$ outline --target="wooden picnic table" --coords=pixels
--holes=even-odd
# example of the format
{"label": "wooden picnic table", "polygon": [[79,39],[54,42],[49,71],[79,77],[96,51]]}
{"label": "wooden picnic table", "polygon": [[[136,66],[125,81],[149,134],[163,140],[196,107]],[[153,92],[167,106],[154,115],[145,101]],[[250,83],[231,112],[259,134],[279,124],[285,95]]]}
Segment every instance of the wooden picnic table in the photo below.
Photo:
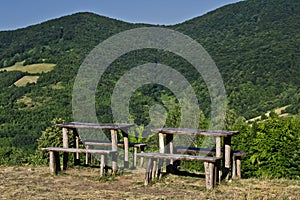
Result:
{"label": "wooden picnic table", "polygon": [[[202,136],[207,136],[214,137],[215,141],[216,157],[221,157],[222,155],[222,149],[224,149],[224,155],[223,153],[224,158],[224,162],[222,168],[222,176],[225,177],[228,175],[230,169],[231,163],[231,137],[240,133],[238,131],[216,130],[205,130],[185,128],[159,128],[157,129],[151,130],[159,135],[159,152],[162,153],[174,153],[174,146],[173,141],[174,135],[179,135]],[[221,177],[219,177],[220,171],[217,175],[217,179],[220,181]],[[222,142],[221,141],[221,137],[223,140],[223,145],[225,146],[221,146]],[[220,165],[219,168],[221,168]],[[172,165],[172,160],[171,163]]]}
{"label": "wooden picnic table", "polygon": [[[69,129],[73,130],[74,142],[74,146],[75,148],[79,148],[79,135],[77,129],[90,129],[109,130],[111,135],[111,143],[112,151],[117,151],[118,149],[118,131],[119,129],[122,133],[123,138],[124,142],[124,166],[126,169],[129,165],[129,147],[128,130],[129,128],[135,126],[132,124],[121,124],[103,123],[99,124],[97,123],[75,122],[68,122],[70,123],[59,124],[55,125],[62,128],[63,140],[63,148],[69,148],[69,142],[68,133]],[[64,153],[63,162],[63,169],[66,169],[67,165],[68,157],[68,153]],[[112,168],[116,170],[118,167],[117,162],[117,158],[116,158],[112,160]],[[79,153],[75,153],[75,163],[76,165],[79,161]]]}

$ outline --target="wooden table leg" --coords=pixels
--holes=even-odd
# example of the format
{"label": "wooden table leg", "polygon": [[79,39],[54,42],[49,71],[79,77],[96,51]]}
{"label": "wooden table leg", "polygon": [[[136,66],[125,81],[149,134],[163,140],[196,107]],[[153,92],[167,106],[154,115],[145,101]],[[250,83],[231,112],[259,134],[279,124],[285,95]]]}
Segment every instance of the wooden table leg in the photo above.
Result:
{"label": "wooden table leg", "polygon": [[165,153],[165,149],[164,138],[164,134],[163,133],[159,133],[159,152],[161,153]]}
{"label": "wooden table leg", "polygon": [[[165,153],[165,147],[164,138],[164,134],[162,133],[158,133],[159,139],[159,152],[161,153]],[[162,174],[161,172],[162,172],[163,165],[163,161],[164,160],[160,159],[158,161],[158,174],[159,178],[160,178]]]}
{"label": "wooden table leg", "polygon": [[[112,149],[113,151],[117,151],[118,149],[117,142],[118,144],[117,134],[117,130],[113,130],[115,129],[111,130],[111,135],[112,145]],[[112,159],[112,174],[115,175],[117,171],[118,166],[117,164],[118,154],[114,155],[116,154],[113,154]]]}
{"label": "wooden table leg", "polygon": [[[215,138],[216,142],[215,140],[216,144],[216,157],[221,157],[221,137],[219,136]],[[217,168],[215,176],[216,176],[216,182],[218,182],[219,183],[221,179],[221,165],[219,161],[216,165],[217,165],[216,168]]]}
{"label": "wooden table leg", "polygon": [[229,173],[231,164],[231,136],[226,136],[228,137],[224,137],[224,143],[225,147],[224,156],[225,160],[223,161],[225,162],[224,165],[224,170],[223,168],[224,175],[222,175],[222,177],[227,179],[228,181],[229,177]]}
{"label": "wooden table leg", "polygon": [[[168,153],[173,154],[174,150],[173,139],[173,134],[166,134],[166,148],[167,152],[165,153]],[[167,168],[165,169],[167,169],[167,173],[170,172],[171,172],[171,173],[175,171],[176,169],[175,170],[173,164],[174,160],[172,159],[170,160],[166,160],[166,164]]]}
{"label": "wooden table leg", "polygon": [[127,130],[122,130],[122,133],[124,141],[124,168],[129,168],[129,143],[128,134]]}
{"label": "wooden table leg", "polygon": [[[73,129],[74,147],[77,149],[79,148],[79,137],[78,133],[76,129]],[[80,163],[79,153],[77,152],[75,153],[74,154],[74,165],[79,165]]]}
{"label": "wooden table leg", "polygon": [[[69,147],[68,142],[68,129],[66,128],[62,128],[63,140],[63,148],[67,148]],[[63,154],[63,170],[66,170],[67,168],[68,158],[68,154],[69,153],[65,152]]]}

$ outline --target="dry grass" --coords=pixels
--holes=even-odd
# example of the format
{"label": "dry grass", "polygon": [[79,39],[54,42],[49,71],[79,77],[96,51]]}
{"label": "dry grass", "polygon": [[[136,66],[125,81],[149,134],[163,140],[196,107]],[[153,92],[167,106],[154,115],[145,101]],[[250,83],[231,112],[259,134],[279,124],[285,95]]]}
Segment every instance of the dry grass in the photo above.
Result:
{"label": "dry grass", "polygon": [[159,181],[146,187],[143,184],[144,174],[142,170],[128,171],[114,178],[109,177],[105,179],[96,178],[100,169],[94,168],[81,168],[70,169],[56,176],[50,175],[48,167],[29,168],[31,167],[0,167],[0,199],[95,199],[251,199],[299,199],[300,195],[300,185],[299,181],[278,179],[272,180],[247,179],[241,180],[235,180],[231,182],[223,182],[213,191],[206,191],[205,186],[204,178],[172,175],[168,175]]}
{"label": "dry grass", "polygon": [[16,64],[10,67],[0,69],[2,70],[11,71],[19,71],[31,73],[40,73],[44,72],[45,73],[49,72],[54,69],[55,65],[55,64],[44,63],[28,65],[24,66],[23,65],[24,62],[17,62]]}
{"label": "dry grass", "polygon": [[23,96],[19,99],[17,100],[17,104],[22,104],[24,105],[19,107],[20,110],[27,109],[34,109],[38,107],[42,106],[46,103],[50,101],[51,100],[50,96],[49,98],[36,97],[35,100],[35,102],[32,98],[25,95],[26,96]]}
{"label": "dry grass", "polygon": [[25,76],[23,77],[14,83],[14,85],[18,86],[19,87],[24,86],[28,83],[36,83],[39,77],[40,76]]}

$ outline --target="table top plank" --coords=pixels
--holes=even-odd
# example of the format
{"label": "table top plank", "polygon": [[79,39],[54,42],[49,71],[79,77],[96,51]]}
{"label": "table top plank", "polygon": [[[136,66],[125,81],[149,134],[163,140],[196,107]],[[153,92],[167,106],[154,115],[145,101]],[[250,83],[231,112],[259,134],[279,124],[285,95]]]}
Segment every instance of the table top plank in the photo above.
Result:
{"label": "table top plank", "polygon": [[153,129],[152,131],[156,133],[171,134],[191,135],[200,136],[208,136],[219,137],[217,136],[223,137],[232,136],[240,133],[237,131],[219,130],[203,130],[199,129],[183,128],[159,128],[157,129]]}
{"label": "table top plank", "polygon": [[111,130],[113,129],[116,130],[129,128],[135,126],[132,124],[122,124],[104,123],[96,123],[78,122],[70,122],[68,123],[60,124],[56,124],[56,126],[63,128],[73,128],[71,129],[80,128],[87,128],[94,129]]}

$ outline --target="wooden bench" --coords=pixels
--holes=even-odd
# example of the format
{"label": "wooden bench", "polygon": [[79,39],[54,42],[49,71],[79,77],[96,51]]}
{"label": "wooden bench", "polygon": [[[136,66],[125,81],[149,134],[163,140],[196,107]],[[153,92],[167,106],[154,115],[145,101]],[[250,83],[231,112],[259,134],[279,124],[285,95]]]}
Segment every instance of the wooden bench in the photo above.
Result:
{"label": "wooden bench", "polygon": [[[129,147],[133,147],[134,148],[133,157],[133,167],[136,168],[137,164],[137,155],[139,149],[142,152],[144,152],[144,148],[148,145],[141,143],[129,143]],[[111,142],[109,141],[90,140],[89,140],[84,140],[83,142],[87,149],[93,148],[95,146],[111,146]],[[86,153],[86,164],[90,164],[89,163],[91,159],[91,158],[89,153]],[[124,142],[118,142],[118,147],[120,147],[124,148]],[[143,158],[141,158],[140,163],[141,167],[143,164]]]}
{"label": "wooden bench", "polygon": [[[59,152],[70,153],[84,153],[95,154],[99,154],[101,155],[100,162],[100,176],[103,176],[106,162],[105,157],[107,155],[111,155],[113,160],[117,158],[117,151],[106,150],[92,149],[87,149],[71,148],[51,147],[46,147],[48,148],[43,148],[40,150],[45,151],[49,151],[50,162],[49,163],[50,168],[50,172],[54,174],[57,174],[58,171],[60,171],[60,163]],[[113,172],[111,173],[115,174],[117,169],[112,169]]]}
{"label": "wooden bench", "polygon": [[[232,178],[241,178],[241,157],[247,156],[247,152],[243,152],[238,150],[231,150],[231,156],[233,161],[232,164]],[[212,155],[216,155],[216,151],[215,149],[207,148],[186,147],[184,146],[178,146],[174,148],[174,149],[176,153],[182,153],[199,154]],[[221,151],[221,154],[223,154],[223,151]]]}
{"label": "wooden bench", "polygon": [[[157,153],[153,153],[145,152],[143,153],[138,153],[137,156],[140,157],[148,158],[148,163],[147,165],[144,184],[147,185],[151,179],[157,177],[159,178],[160,171],[162,166],[162,160],[180,160],[195,161],[204,162],[205,169],[206,187],[208,189],[212,189],[215,187],[216,183],[216,178],[218,162],[222,159],[218,157],[202,156],[198,156],[183,154],[179,154]],[[157,162],[157,159],[159,159],[158,166],[156,166]]]}

